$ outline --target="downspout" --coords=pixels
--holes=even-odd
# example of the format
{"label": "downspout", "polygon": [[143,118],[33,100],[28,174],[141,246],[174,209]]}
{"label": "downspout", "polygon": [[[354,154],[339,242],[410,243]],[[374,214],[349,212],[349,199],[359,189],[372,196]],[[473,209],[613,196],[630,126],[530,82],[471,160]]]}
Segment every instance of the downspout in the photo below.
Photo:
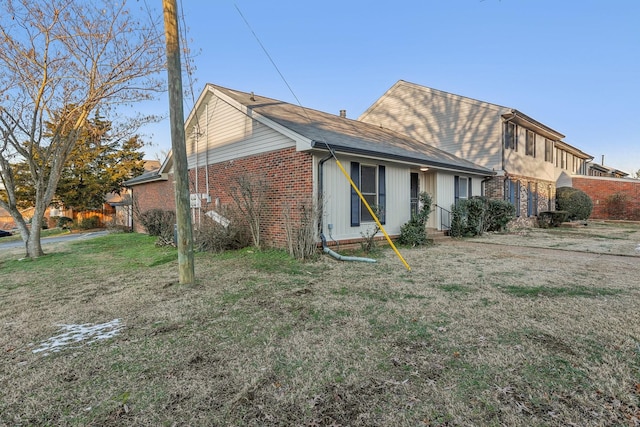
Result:
{"label": "downspout", "polygon": [[205,154],[205,175],[206,181],[207,203],[210,203],[211,199],[209,184],[209,179],[208,168],[209,164],[208,155],[209,149],[208,145],[209,139],[208,134],[209,136],[209,121],[208,106],[208,102],[205,106],[205,111],[206,117],[205,124],[206,128],[205,129],[205,143],[206,147]]}
{"label": "downspout", "polygon": [[374,259],[361,257],[348,256],[344,256],[337,253],[329,248],[326,244],[326,240],[323,234],[321,234],[322,243],[323,247],[323,251],[331,256],[336,259],[343,261],[352,261],[361,262],[374,263],[378,262]]}
{"label": "downspout", "polygon": [[[505,166],[505,139],[506,135],[503,128],[502,138],[502,142],[501,144],[502,148],[501,153],[502,151],[502,170],[506,175]],[[503,124],[505,124],[514,119],[516,116],[515,112],[511,109],[511,117],[507,119],[504,120]],[[515,133],[514,137],[517,141],[517,131],[516,129],[516,135]]]}
{"label": "downspout", "polygon": [[328,153],[330,154],[320,160],[318,164],[318,202],[320,206],[321,213],[319,216],[318,227],[323,249],[323,252],[328,254],[334,258],[343,261],[350,261],[374,263],[377,262],[375,259],[349,256],[343,256],[330,249],[327,245],[326,239],[323,232],[322,213],[323,178],[323,167],[325,162],[333,158],[333,153]]}
{"label": "downspout", "polygon": [[[501,146],[502,158],[502,165],[501,165],[504,176],[504,179],[502,187],[503,195],[503,200],[507,200],[507,195],[505,191],[506,180],[508,179],[508,175],[505,169],[505,153],[506,155],[505,140],[506,135],[503,127],[502,142]],[[512,120],[516,117],[516,113],[511,109],[511,118],[505,119],[503,123],[505,124]],[[514,136],[515,140],[514,143],[517,148],[517,129],[516,127]]]}
{"label": "downspout", "polygon": [[333,156],[330,152],[328,155],[320,160],[318,164],[318,192],[317,201],[320,212],[318,224],[318,231],[321,238],[323,242],[323,248],[326,241],[324,238],[323,231],[323,221],[322,223],[323,216],[323,206],[322,202],[323,192],[323,166],[326,161],[330,160]]}

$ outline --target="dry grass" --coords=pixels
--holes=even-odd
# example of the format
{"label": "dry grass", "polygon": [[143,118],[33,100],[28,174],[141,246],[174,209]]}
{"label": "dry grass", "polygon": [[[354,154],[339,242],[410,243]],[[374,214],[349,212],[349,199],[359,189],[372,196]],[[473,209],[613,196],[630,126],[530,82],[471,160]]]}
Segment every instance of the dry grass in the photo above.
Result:
{"label": "dry grass", "polygon": [[[0,425],[78,425],[417,426],[526,425],[639,426],[640,370],[640,257],[596,254],[601,237],[534,230],[525,235],[496,235],[476,240],[453,240],[425,249],[402,249],[413,271],[407,273],[391,251],[382,251],[377,264],[341,263],[325,256],[308,264],[293,261],[281,252],[247,250],[219,255],[199,254],[196,263],[198,286],[178,286],[174,250],[154,247],[152,239],[135,235],[114,235],[55,248],[53,254],[34,262],[13,262],[11,253],[0,255]],[[117,337],[43,356],[31,350],[57,333],[59,324],[107,322],[119,318],[125,327]],[[574,238],[591,242],[590,253],[519,246],[525,238],[533,247]],[[611,234],[635,248],[640,242],[640,226],[624,229],[602,225],[597,235]]]}

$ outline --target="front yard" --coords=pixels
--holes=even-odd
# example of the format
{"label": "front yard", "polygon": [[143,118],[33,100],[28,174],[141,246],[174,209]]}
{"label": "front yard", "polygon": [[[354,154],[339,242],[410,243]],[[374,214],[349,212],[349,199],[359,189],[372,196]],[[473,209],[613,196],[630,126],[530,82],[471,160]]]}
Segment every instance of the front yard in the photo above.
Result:
{"label": "front yard", "polygon": [[[198,254],[196,260],[197,286],[178,286],[175,249],[155,248],[152,237],[123,233],[53,248],[50,255],[33,262],[17,261],[17,252],[0,255],[0,425],[67,425],[430,426],[476,425],[497,426],[640,426],[640,253],[640,226],[595,225],[578,230],[536,230],[510,235],[490,235],[479,239],[449,240],[432,247],[400,250],[413,269],[408,273],[390,250],[380,252],[377,264],[343,263],[326,256],[305,264],[294,261],[281,252],[248,250],[218,255]],[[112,333],[54,348],[50,340],[71,328],[113,325]]]}

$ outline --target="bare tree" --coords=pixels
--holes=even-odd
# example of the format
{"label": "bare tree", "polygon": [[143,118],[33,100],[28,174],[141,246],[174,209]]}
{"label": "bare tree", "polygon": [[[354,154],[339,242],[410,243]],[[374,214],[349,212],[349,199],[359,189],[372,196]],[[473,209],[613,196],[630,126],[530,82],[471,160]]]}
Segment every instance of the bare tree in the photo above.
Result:
{"label": "bare tree", "polygon": [[[4,0],[0,6],[0,206],[9,211],[16,222],[25,243],[28,258],[43,255],[40,239],[40,232],[44,214],[54,196],[61,172],[91,113],[99,107],[102,114],[107,116],[115,107],[150,98],[163,87],[159,72],[164,66],[164,42],[160,14],[144,11],[136,16],[127,8],[126,0],[94,0],[89,2],[70,0]],[[32,205],[35,209],[30,228],[18,209],[14,165],[27,163],[35,195]]]}

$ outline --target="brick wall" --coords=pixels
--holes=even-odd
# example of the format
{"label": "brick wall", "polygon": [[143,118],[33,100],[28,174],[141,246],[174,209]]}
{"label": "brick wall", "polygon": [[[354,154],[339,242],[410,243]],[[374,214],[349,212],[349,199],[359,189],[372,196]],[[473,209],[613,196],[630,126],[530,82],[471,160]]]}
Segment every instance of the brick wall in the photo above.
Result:
{"label": "brick wall", "polygon": [[[295,147],[209,165],[208,169],[210,202],[203,198],[201,207],[203,212],[214,209],[218,206],[235,206],[231,193],[231,189],[238,186],[238,178],[244,176],[253,181],[266,183],[265,194],[265,206],[261,214],[261,240],[265,246],[282,248],[287,246],[283,215],[283,209],[290,208],[292,221],[299,219],[299,209],[310,201],[313,194],[313,167],[312,156],[307,153],[296,152]],[[202,165],[197,172],[197,193],[203,194],[207,192],[206,180],[208,171]],[[196,170],[189,170],[190,191],[196,194]]]}
{"label": "brick wall", "polygon": [[175,211],[175,193],[173,176],[171,173],[168,180],[164,181],[157,181],[136,185],[132,187],[132,195],[134,203],[134,212],[133,227],[134,231],[144,233],[145,231],[136,217],[136,214],[145,212],[151,209],[159,209]]}
{"label": "brick wall", "polygon": [[[611,219],[640,220],[640,180],[608,178],[602,177],[572,177],[572,186],[585,192],[591,199],[593,203],[593,209],[590,219]],[[614,206],[613,198],[617,194],[618,199],[622,201],[621,206]]]}

